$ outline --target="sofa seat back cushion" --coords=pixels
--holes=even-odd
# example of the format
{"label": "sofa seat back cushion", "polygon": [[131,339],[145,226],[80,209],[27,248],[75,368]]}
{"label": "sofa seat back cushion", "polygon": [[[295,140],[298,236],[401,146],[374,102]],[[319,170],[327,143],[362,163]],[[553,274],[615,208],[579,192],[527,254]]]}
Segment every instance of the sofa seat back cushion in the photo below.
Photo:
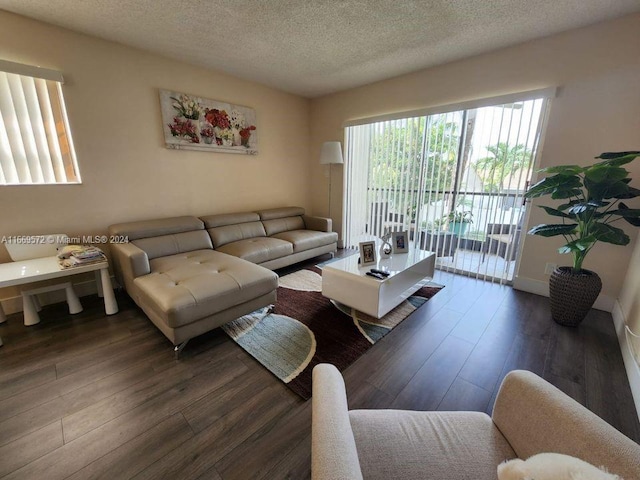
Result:
{"label": "sofa seat back cushion", "polygon": [[150,260],[151,274],[134,279],[142,305],[152,309],[170,328],[178,328],[267,294],[275,290],[278,285],[278,277],[274,272],[232,256],[212,250],[200,250]]}
{"label": "sofa seat back cushion", "polygon": [[276,234],[271,238],[284,240],[293,244],[293,252],[295,253],[304,251],[323,246],[330,245],[337,242],[338,236],[336,232],[322,232],[310,230],[293,230]]}
{"label": "sofa seat back cushion", "polygon": [[505,460],[515,458],[514,451],[487,414],[476,412],[428,412],[385,410],[352,410],[349,414],[363,477],[367,479],[392,479],[415,480],[427,478],[454,480],[481,479],[495,480],[497,465]]}
{"label": "sofa seat back cushion", "polygon": [[131,242],[136,246],[146,252],[149,260],[161,257],[205,249],[213,249],[212,241],[206,231],[202,230],[192,231],[138,239]]}
{"label": "sofa seat back cushion", "polygon": [[242,240],[254,238],[266,237],[266,233],[264,227],[261,222],[257,221],[255,222],[251,222],[217,227],[208,229],[208,232],[216,249],[230,243]]}
{"label": "sofa seat back cushion", "polygon": [[295,230],[302,230],[306,228],[302,216],[295,216],[293,217],[286,217],[269,220],[263,220],[262,223],[264,226],[267,236],[272,236],[283,232]]}
{"label": "sofa seat back cushion", "polygon": [[109,231],[110,235],[119,236],[127,236],[129,241],[132,241],[144,238],[154,237],[200,230],[204,230],[204,225],[203,221],[196,217],[188,216],[183,216],[179,217],[174,217],[151,220],[140,221],[116,224],[109,227]]}
{"label": "sofa seat back cushion", "polygon": [[204,223],[206,229],[230,225],[260,221],[260,217],[258,213],[254,212],[239,212],[241,213],[219,214],[204,216],[200,218]]}
{"label": "sofa seat back cushion", "polygon": [[214,215],[206,216],[201,218],[205,225],[213,242],[214,248],[218,248],[226,244],[240,240],[257,237],[266,237],[266,232],[258,214],[254,212],[246,212],[242,213],[238,213]]}
{"label": "sofa seat back cushion", "polygon": [[235,256],[247,261],[258,264],[290,255],[294,252],[294,247],[291,242],[279,239],[266,237],[260,238],[252,238],[238,241],[226,244],[216,250],[224,253]]}
{"label": "sofa seat back cushion", "polygon": [[304,221],[302,217],[305,213],[304,209],[300,207],[283,207],[273,209],[261,210],[257,212],[265,228],[267,236],[271,236],[284,231],[305,229]]}
{"label": "sofa seat back cushion", "polygon": [[270,209],[260,210],[256,212],[259,216],[259,218],[263,221],[282,218],[289,217],[301,216],[305,214],[304,208],[298,207],[282,207]]}

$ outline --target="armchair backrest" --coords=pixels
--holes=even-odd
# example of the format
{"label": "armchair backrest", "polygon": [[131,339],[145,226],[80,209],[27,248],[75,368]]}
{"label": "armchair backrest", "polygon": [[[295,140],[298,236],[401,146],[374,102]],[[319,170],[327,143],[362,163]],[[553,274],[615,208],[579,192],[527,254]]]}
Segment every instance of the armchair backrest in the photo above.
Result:
{"label": "armchair backrest", "polygon": [[498,394],[492,416],[494,422],[520,458],[527,458],[538,453],[549,452],[561,453],[579,458],[596,466],[603,466],[625,479],[640,478],[640,446],[611,426],[599,417],[543,379],[528,371],[512,371],[505,377]]}

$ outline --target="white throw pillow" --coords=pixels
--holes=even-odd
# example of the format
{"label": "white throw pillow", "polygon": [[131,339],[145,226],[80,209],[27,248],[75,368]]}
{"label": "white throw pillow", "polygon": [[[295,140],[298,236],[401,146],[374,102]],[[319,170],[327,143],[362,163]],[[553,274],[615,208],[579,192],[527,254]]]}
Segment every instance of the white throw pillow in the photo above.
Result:
{"label": "white throw pillow", "polygon": [[554,453],[542,453],[533,456],[526,460],[516,459],[504,462],[497,467],[498,480],[623,480],[619,476],[611,474],[577,458],[566,455]]}

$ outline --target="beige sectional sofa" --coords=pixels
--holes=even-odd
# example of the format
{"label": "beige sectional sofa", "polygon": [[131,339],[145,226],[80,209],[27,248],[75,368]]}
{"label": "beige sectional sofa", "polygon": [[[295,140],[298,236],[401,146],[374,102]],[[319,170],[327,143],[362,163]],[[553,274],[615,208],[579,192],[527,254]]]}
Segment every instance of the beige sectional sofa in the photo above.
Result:
{"label": "beige sectional sofa", "polygon": [[496,480],[498,463],[515,458],[525,459],[542,452],[554,452],[577,457],[596,466],[603,466],[625,479],[640,479],[640,446],[545,380],[528,371],[512,371],[504,379],[495,402],[492,417],[480,412],[405,411],[399,410],[348,410],[344,380],[334,365],[322,364],[313,369],[312,480],[400,479]]}
{"label": "beige sectional sofa", "polygon": [[277,269],[327,253],[335,253],[337,246],[337,234],[331,231],[331,219],[307,216],[301,207],[288,207],[244,213],[214,215],[201,217],[213,242],[213,247],[218,251],[238,257],[271,269]]}
{"label": "beige sectional sofa", "polygon": [[186,216],[126,223],[109,226],[110,236],[127,237],[130,242],[111,245],[114,268],[118,281],[158,328],[172,341],[177,355],[188,340],[246,314],[275,302],[279,276],[272,271],[326,253],[334,253],[337,248],[337,234],[331,231],[331,220],[305,215],[305,210],[296,206],[258,211],[200,217]]}

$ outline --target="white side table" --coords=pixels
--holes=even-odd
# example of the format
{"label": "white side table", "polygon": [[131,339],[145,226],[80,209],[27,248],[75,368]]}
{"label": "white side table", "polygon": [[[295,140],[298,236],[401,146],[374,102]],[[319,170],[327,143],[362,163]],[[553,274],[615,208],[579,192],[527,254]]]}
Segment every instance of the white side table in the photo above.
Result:
{"label": "white side table", "polygon": [[[0,264],[0,288],[26,284],[44,280],[66,277],[93,271],[95,275],[99,296],[104,298],[105,311],[108,316],[119,312],[109,274],[107,261],[88,265],[64,269],[60,267],[57,256],[47,257]],[[32,325],[39,322],[36,306],[31,296],[24,296],[24,305],[25,325]],[[6,322],[6,317],[0,305],[0,323]]]}

